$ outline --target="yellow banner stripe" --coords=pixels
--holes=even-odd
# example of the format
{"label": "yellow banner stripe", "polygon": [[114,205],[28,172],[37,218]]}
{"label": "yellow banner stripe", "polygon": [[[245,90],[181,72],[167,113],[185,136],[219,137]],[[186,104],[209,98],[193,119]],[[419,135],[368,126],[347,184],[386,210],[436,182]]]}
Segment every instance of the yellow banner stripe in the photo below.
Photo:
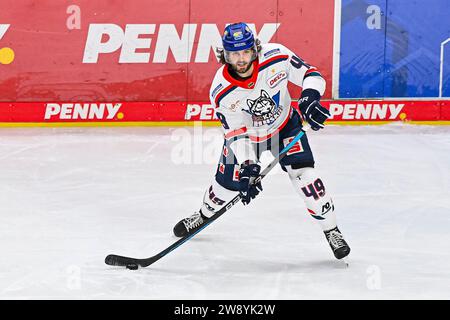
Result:
{"label": "yellow banner stripe", "polygon": [[[152,122],[150,121],[144,122],[0,122],[0,127],[6,128],[13,127],[178,127],[200,125],[198,126],[216,127],[220,126],[220,121],[158,121]],[[395,123],[403,123],[417,125],[450,125],[450,121],[327,121],[327,124],[334,125],[348,126],[375,125],[383,125]]]}

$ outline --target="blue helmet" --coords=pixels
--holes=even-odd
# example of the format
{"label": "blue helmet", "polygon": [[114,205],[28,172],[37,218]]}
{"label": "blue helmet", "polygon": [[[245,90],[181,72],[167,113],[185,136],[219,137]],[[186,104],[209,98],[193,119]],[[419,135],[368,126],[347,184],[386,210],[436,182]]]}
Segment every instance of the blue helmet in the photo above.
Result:
{"label": "blue helmet", "polygon": [[241,22],[239,23],[231,24],[225,28],[222,39],[223,47],[225,51],[237,51],[244,50],[255,47],[255,39],[253,34],[247,24]]}

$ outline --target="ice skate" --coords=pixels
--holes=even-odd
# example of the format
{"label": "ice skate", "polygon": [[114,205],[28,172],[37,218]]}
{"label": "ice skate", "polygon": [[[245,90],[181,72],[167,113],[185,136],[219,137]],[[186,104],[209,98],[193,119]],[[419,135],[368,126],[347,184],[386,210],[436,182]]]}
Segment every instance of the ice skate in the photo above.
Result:
{"label": "ice skate", "polygon": [[191,234],[198,230],[209,218],[203,215],[200,210],[200,212],[196,212],[192,215],[189,217],[183,219],[176,224],[173,230],[175,236],[179,237],[183,237],[187,235]]}
{"label": "ice skate", "polygon": [[337,259],[341,259],[347,256],[350,252],[350,248],[347,243],[344,239],[342,234],[339,229],[336,227],[332,229],[327,231],[324,231],[326,238],[334,254]]}

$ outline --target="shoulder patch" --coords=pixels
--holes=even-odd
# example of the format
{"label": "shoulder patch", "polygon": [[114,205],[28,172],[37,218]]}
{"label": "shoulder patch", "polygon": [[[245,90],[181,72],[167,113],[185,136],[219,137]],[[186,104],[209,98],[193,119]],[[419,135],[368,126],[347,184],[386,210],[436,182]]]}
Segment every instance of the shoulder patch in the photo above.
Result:
{"label": "shoulder patch", "polygon": [[272,56],[281,52],[282,51],[278,48],[274,49],[273,49],[265,53],[264,53],[263,57],[264,55],[264,58],[267,58]]}

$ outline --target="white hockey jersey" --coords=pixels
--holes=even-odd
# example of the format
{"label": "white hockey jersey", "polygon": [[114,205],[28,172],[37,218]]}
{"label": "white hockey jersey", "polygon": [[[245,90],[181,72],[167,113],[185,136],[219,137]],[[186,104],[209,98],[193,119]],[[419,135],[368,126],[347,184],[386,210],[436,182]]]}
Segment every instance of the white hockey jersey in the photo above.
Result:
{"label": "white hockey jersey", "polygon": [[291,112],[291,98],[288,91],[288,81],[304,89],[311,88],[317,90],[322,96],[325,90],[325,81],[316,68],[309,65],[282,44],[269,43],[261,45],[262,49],[254,63],[254,69],[253,74],[250,78],[243,81],[236,80],[230,75],[227,65],[222,66],[216,73],[210,91],[210,100],[223,127],[225,138],[236,140],[231,146],[239,162],[247,160],[256,160],[253,152],[249,153],[249,142],[257,143],[265,141],[280,131],[289,120]]}

